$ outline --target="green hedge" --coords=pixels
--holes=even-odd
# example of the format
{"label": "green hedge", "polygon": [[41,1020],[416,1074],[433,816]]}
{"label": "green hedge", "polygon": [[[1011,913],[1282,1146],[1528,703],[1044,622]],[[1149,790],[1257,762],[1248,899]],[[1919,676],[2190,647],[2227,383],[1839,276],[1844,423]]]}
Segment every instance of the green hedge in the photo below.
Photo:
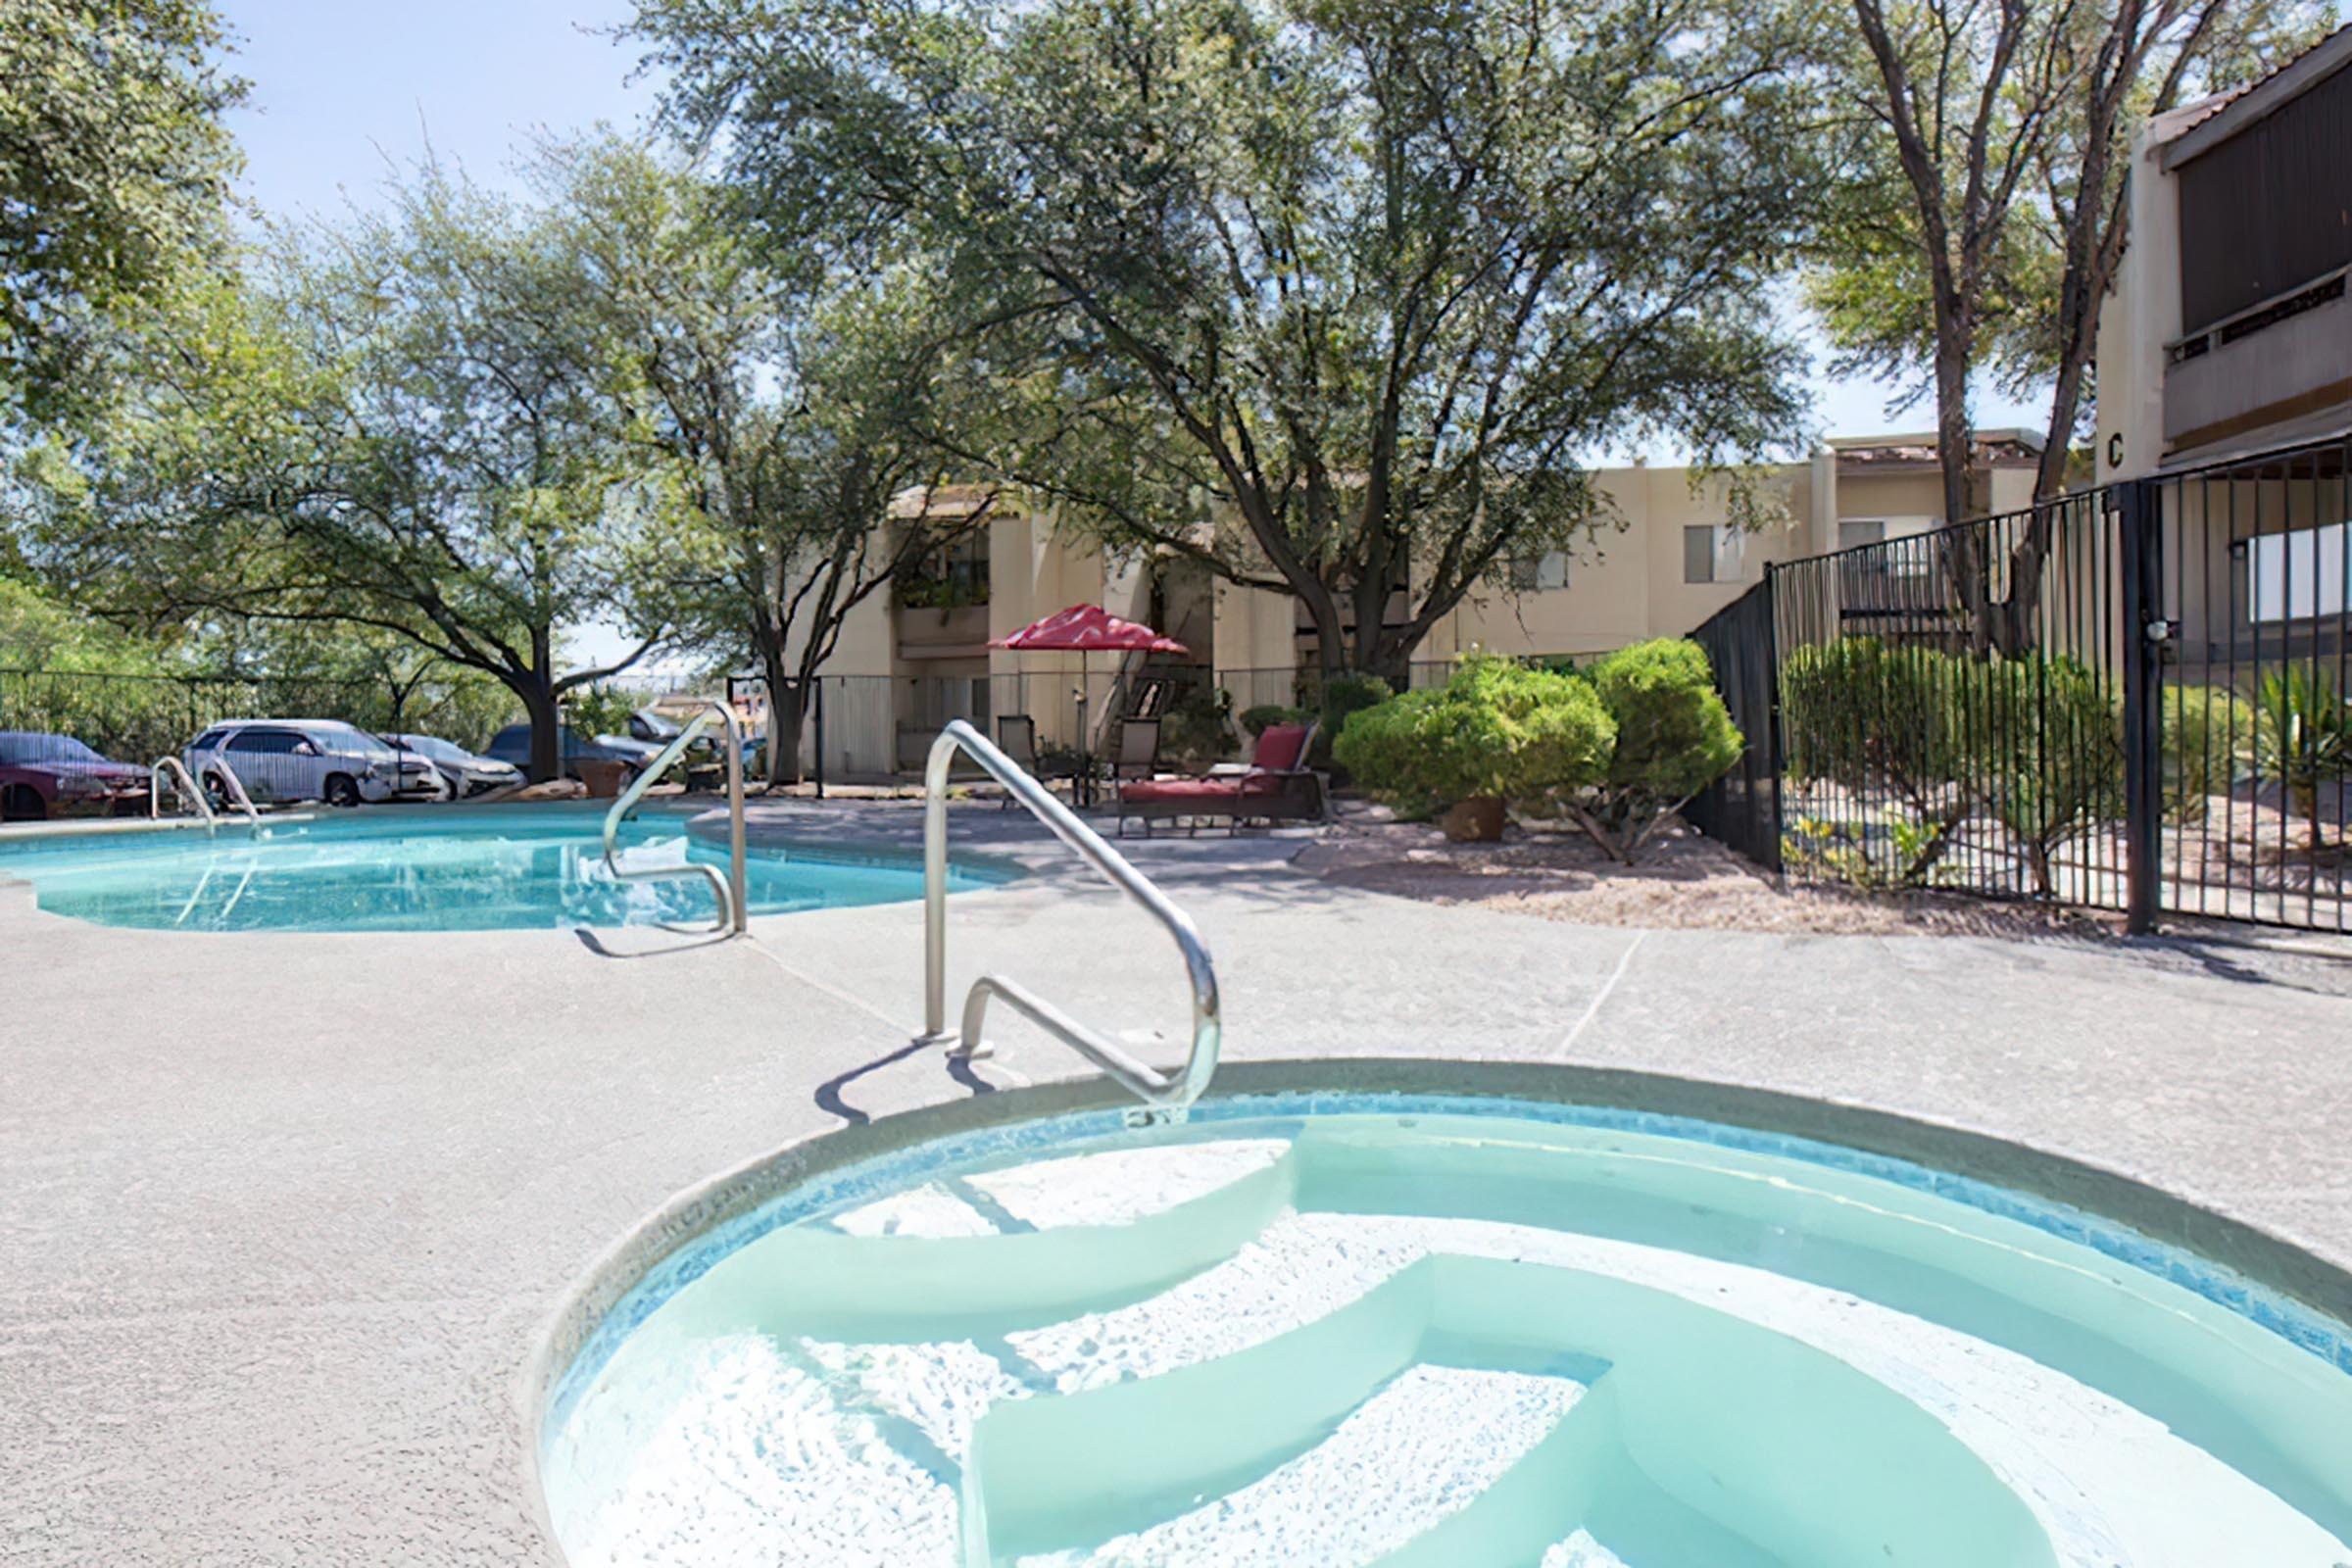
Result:
{"label": "green hedge", "polygon": [[1494,797],[1518,801],[1557,788],[1585,787],[1603,778],[1615,728],[1591,685],[1570,677],[1532,670],[1498,658],[1475,657],[1463,662],[1446,686],[1408,692],[1351,714],[1335,744],[1335,759],[1366,787],[1417,806]]}
{"label": "green hedge", "polygon": [[1684,639],[1639,644],[1599,661],[1586,675],[1530,667],[1497,658],[1475,658],[1462,664],[1446,687],[1404,694],[1354,713],[1341,734],[1336,757],[1368,787],[1416,808],[1497,796],[1529,809],[1566,811],[1610,855],[1630,861],[1673,810],[1734,764],[1744,746],[1719,696],[1703,649]]}

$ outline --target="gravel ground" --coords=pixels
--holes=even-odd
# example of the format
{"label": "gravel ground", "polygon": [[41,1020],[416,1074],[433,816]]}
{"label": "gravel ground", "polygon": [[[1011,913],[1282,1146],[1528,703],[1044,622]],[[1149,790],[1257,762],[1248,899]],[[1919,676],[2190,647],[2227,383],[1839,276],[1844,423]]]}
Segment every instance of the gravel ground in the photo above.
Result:
{"label": "gravel ground", "polygon": [[1295,859],[1294,865],[1338,885],[1449,905],[1474,905],[1585,925],[1835,934],[2067,935],[2101,938],[2121,933],[2120,916],[1934,894],[1869,894],[1823,886],[1782,886],[1735,853],[1677,822],[1652,841],[1638,863],[1628,868],[1608,858],[1580,832],[1514,822],[1499,845],[1450,845],[1433,823],[1398,822],[1386,808],[1343,803],[1338,821]]}

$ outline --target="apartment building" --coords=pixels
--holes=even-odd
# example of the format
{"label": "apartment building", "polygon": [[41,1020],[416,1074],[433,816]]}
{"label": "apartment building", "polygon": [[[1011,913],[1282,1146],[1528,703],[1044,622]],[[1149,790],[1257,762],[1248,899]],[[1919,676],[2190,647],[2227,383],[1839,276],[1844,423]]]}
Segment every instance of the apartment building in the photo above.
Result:
{"label": "apartment building", "polygon": [[[991,648],[1029,621],[1075,604],[1094,604],[1175,636],[1193,651],[1188,662],[1232,691],[1236,707],[1291,700],[1298,672],[1316,665],[1313,626],[1292,596],[1226,584],[1193,562],[1107,556],[1047,507],[962,485],[902,502],[879,527],[931,527],[943,541],[907,580],[858,606],[826,666],[826,767],[837,776],[906,771],[949,717],[990,725],[1004,713],[1028,713],[1049,744],[1075,741],[1082,710],[1090,740],[1126,698],[1133,672],[1106,659]],[[1436,679],[1456,657],[1475,648],[1511,655],[1594,654],[1652,636],[1684,634],[1761,580],[1766,563],[1917,534],[1940,523],[1940,483],[1932,434],[1833,438],[1804,461],[1771,468],[1762,481],[1782,519],[1758,530],[1734,527],[1728,481],[1677,466],[1638,464],[1598,473],[1610,519],[1571,549],[1500,563],[1477,592],[1440,622],[1415,654],[1415,680]],[[2040,444],[2033,432],[2002,428],[1978,434],[1971,489],[1976,510],[2007,510],[2030,499]],[[978,527],[958,526],[986,508]]]}

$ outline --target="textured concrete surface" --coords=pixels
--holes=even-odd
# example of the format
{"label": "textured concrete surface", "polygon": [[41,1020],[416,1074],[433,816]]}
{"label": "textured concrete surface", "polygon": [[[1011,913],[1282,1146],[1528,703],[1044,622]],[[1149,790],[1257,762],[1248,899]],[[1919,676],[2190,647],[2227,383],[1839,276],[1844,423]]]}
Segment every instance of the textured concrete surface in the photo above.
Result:
{"label": "textured concrete surface", "polygon": [[[0,1560],[12,1564],[552,1563],[523,1495],[517,1372],[569,1282],[612,1241],[674,1191],[768,1149],[858,1118],[1078,1071],[1082,1063],[1007,1018],[999,1058],[973,1071],[906,1046],[920,1016],[920,910],[914,904],[758,920],[752,941],[689,946],[662,933],[210,936],[108,930],[40,914],[24,888],[0,888]],[[1341,890],[1287,869],[1295,839],[1135,844],[1136,857],[1193,911],[1219,957],[1231,1058],[1426,1054],[1639,1066],[1847,1101],[1996,1133],[2134,1175],[2352,1263],[2352,972],[2328,960],[2215,948],[1602,930]],[[1185,992],[1165,939],[1010,813],[958,809],[958,842],[1016,854],[1040,874],[952,904],[951,1006],[982,966],[1010,972],[1100,1026],[1172,1057],[1184,1031]],[[766,808],[761,831],[914,842],[913,811]]]}

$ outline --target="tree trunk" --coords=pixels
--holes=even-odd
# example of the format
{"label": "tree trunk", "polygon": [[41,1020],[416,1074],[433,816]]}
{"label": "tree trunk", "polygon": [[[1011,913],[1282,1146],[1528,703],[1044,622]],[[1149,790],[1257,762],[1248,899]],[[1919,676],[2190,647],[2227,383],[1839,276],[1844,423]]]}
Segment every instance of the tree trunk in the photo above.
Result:
{"label": "tree trunk", "polygon": [[801,738],[804,718],[814,676],[808,674],[796,679],[787,674],[780,649],[774,656],[761,659],[768,696],[766,778],[771,787],[802,781]]}
{"label": "tree trunk", "polygon": [[[1973,455],[1973,431],[1967,388],[1970,350],[1964,330],[1946,323],[1936,353],[1935,366],[1937,406],[1937,450],[1945,528],[1967,522],[1973,510],[1968,486]],[[1984,539],[1979,532],[1946,532],[1945,562],[1968,618],[1972,650],[1983,654],[1995,643]]]}
{"label": "tree trunk", "polygon": [[562,765],[560,743],[561,710],[552,683],[543,670],[533,676],[510,680],[509,684],[522,700],[531,728],[528,779],[534,783],[545,782],[561,775]]}

